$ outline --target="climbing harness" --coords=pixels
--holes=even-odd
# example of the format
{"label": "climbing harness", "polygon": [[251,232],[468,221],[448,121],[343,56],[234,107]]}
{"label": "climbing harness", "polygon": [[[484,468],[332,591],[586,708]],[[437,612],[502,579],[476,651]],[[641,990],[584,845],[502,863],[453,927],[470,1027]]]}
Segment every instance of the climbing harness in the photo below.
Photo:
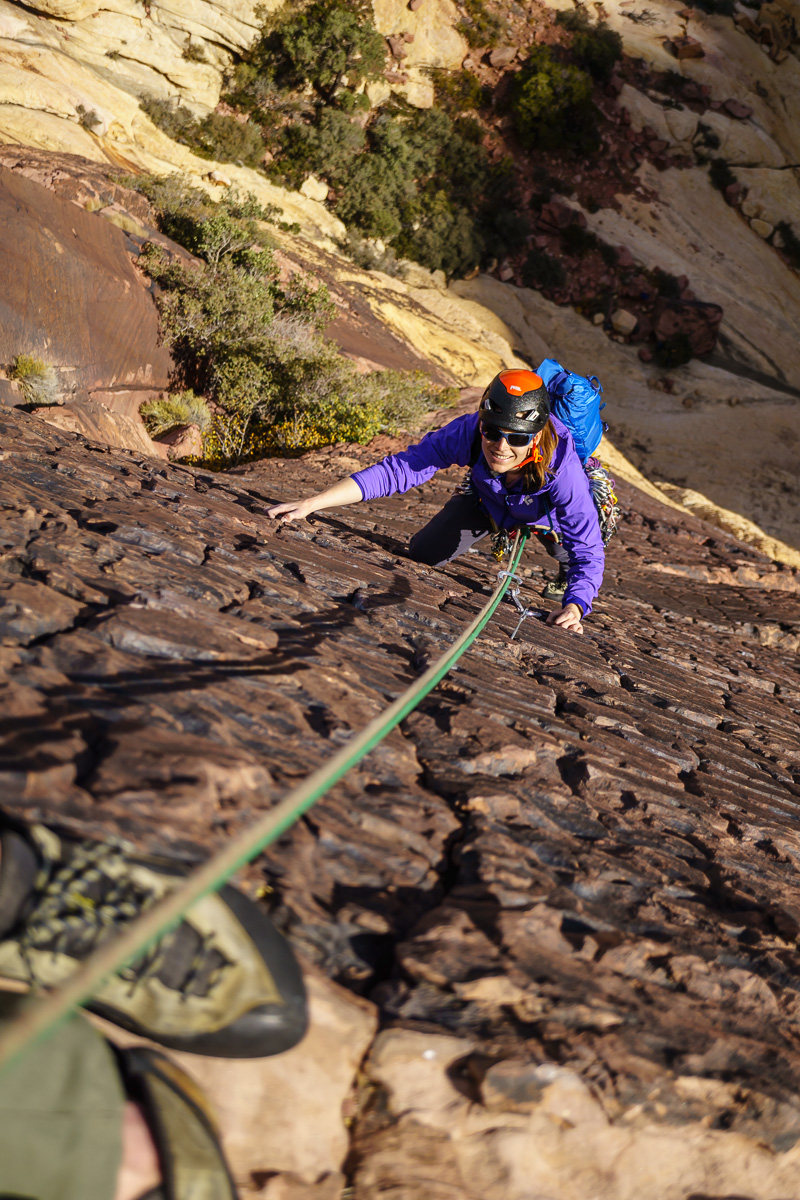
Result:
{"label": "climbing harness", "polygon": [[401,722],[431,692],[483,630],[501,602],[512,581],[520,581],[516,573],[529,532],[522,529],[514,539],[510,569],[499,574],[498,583],[491,597],[461,636],[411,686],[332,757],[247,830],[241,833],[189,875],[170,893],[129,924],[119,936],[99,947],[63,986],[45,998],[31,1003],[0,1038],[0,1072],[28,1049],[52,1032],[77,1008],[93,996],[109,976],[123,970],[183,919],[189,909],[206,895],[221,888],[234,873],[272,843]]}

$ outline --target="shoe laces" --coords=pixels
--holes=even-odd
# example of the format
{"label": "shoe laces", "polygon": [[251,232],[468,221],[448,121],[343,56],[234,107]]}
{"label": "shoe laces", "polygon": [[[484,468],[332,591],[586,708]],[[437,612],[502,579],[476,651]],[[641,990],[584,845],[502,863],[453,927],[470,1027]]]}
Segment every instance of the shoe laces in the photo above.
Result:
{"label": "shoe laces", "polygon": [[[55,856],[47,843],[37,843],[43,863],[34,884],[32,904],[17,939],[31,986],[38,984],[31,951],[46,951],[82,960],[117,931],[152,907],[159,900],[155,892],[135,880],[128,869],[130,846],[117,838],[98,842],[82,842],[75,844],[65,862]],[[131,983],[131,991],[146,978],[162,976],[167,986],[187,996],[209,992],[229,962],[213,945],[213,935],[201,935],[184,921],[176,930],[163,936],[145,953],[118,973],[123,980]]]}

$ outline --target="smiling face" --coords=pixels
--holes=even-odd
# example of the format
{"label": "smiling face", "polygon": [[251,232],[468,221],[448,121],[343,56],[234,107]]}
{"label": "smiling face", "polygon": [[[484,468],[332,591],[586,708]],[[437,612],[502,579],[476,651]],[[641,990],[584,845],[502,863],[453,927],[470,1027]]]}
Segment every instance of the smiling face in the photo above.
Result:
{"label": "smiling face", "polygon": [[498,441],[488,440],[481,430],[481,440],[484,457],[491,470],[499,474],[504,474],[520,466],[530,455],[541,437],[541,433],[536,434],[529,444],[519,447],[509,445],[505,437]]}

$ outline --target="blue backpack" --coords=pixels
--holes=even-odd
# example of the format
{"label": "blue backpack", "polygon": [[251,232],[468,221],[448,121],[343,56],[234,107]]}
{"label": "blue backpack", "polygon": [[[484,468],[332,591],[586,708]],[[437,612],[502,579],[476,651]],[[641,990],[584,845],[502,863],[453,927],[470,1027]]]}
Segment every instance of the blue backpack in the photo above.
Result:
{"label": "blue backpack", "polygon": [[573,437],[576,450],[583,464],[596,452],[606,427],[599,413],[606,404],[599,401],[603,388],[595,376],[585,377],[567,371],[555,360],[546,358],[535,371],[544,382],[550,397],[552,414],[566,425]]}
{"label": "blue backpack", "polygon": [[600,414],[606,403],[599,402],[603,389],[595,376],[584,377],[567,371],[554,359],[545,359],[536,370],[547,388],[551,404],[551,411],[569,430],[589,481],[591,491],[598,515],[603,542],[606,546],[616,529],[619,518],[619,505],[614,491],[615,483],[609,476],[606,468],[594,457],[607,426],[601,419]]}

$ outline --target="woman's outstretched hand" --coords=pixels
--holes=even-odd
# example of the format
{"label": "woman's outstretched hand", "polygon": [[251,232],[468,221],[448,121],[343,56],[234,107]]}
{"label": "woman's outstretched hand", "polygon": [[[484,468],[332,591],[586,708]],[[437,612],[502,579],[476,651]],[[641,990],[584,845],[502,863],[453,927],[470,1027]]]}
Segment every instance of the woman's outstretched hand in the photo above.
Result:
{"label": "woman's outstretched hand", "polygon": [[277,520],[281,523],[304,519],[314,510],[309,501],[295,501],[273,505],[265,510],[265,514],[269,519]]}
{"label": "woman's outstretched hand", "polygon": [[321,492],[300,501],[294,501],[273,505],[265,509],[265,515],[272,520],[276,520],[281,524],[304,519],[314,513],[332,507],[354,503],[362,500],[362,493],[359,486],[352,477],[347,477]]}
{"label": "woman's outstretched hand", "polygon": [[558,609],[551,611],[546,620],[547,624],[554,625],[579,634],[583,633],[582,615],[579,606],[573,603],[569,603]]}

